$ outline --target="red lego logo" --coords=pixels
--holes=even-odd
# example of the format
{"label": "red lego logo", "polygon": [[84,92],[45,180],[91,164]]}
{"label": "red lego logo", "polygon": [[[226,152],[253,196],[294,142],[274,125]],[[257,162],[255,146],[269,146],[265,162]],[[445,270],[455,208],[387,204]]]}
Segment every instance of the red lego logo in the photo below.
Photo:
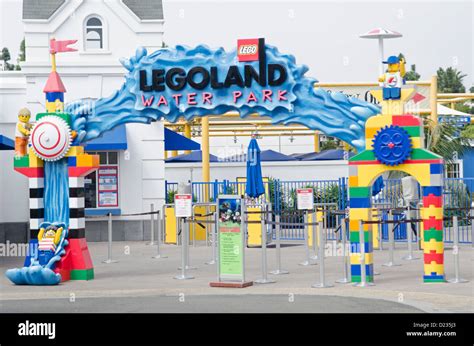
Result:
{"label": "red lego logo", "polygon": [[258,49],[259,45],[259,39],[239,39],[237,43],[237,50],[238,60],[239,62],[258,61],[259,59],[259,53]]}

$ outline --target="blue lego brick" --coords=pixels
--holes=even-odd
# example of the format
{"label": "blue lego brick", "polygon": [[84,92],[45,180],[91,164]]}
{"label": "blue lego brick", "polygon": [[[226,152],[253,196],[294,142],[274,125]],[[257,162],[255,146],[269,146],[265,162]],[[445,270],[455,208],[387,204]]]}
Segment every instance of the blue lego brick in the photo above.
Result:
{"label": "blue lego brick", "polygon": [[58,99],[62,102],[64,102],[64,93],[62,92],[47,92],[46,95],[46,100],[49,102],[54,102]]}
{"label": "blue lego brick", "polygon": [[428,186],[422,188],[423,192],[423,196],[429,196],[427,195],[432,194],[435,196],[442,196],[442,188],[439,186],[432,187]]}
{"label": "blue lego brick", "polygon": [[[355,275],[360,276],[361,274],[361,265],[357,264],[352,264],[351,267],[351,275]],[[366,275],[369,276],[373,276],[373,264],[367,264],[365,265],[366,269]]]}
{"label": "blue lego brick", "polygon": [[370,208],[371,204],[370,198],[362,198],[358,197],[356,198],[351,198],[349,199],[349,203],[351,208]]}
{"label": "blue lego brick", "polygon": [[432,273],[432,275],[424,275],[423,277],[423,281],[426,282],[445,282],[445,276],[443,275],[435,275],[435,273]]}
{"label": "blue lego brick", "polygon": [[72,157],[68,157],[68,166],[72,167],[76,167],[77,165],[77,158],[74,156],[70,156]]}
{"label": "blue lego brick", "polygon": [[[351,249],[351,253],[360,253],[360,243],[358,242],[352,242],[350,243]],[[364,242],[364,249],[366,254],[369,253],[373,252],[373,243],[371,242]]]}
{"label": "blue lego brick", "polygon": [[430,164],[430,174],[441,174],[443,171],[443,165],[441,164]]}

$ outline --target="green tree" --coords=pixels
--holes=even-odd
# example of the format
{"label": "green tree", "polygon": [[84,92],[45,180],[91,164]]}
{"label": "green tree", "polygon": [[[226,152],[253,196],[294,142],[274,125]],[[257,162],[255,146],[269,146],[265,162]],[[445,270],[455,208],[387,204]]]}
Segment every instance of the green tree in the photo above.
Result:
{"label": "green tree", "polygon": [[462,130],[461,135],[462,136],[465,138],[472,139],[474,139],[474,126],[473,124],[469,124],[471,125],[468,125]]}
{"label": "green tree", "polygon": [[23,37],[23,41],[22,39],[20,46],[19,61],[26,61],[26,53],[25,40]]}
{"label": "green tree", "polygon": [[5,70],[13,70],[14,68],[14,66],[8,62],[11,60],[11,56],[8,48],[6,47],[5,46],[2,50],[0,57],[0,60],[3,60],[4,62]]}
{"label": "green tree", "polygon": [[469,139],[464,136],[463,133],[459,133],[459,129],[453,123],[440,123],[434,124],[430,119],[425,119],[425,128],[426,148],[431,151],[443,157],[446,164],[452,164],[456,157],[460,157],[470,145]]}
{"label": "green tree", "polygon": [[335,140],[331,138],[328,138],[326,141],[321,144],[320,150],[322,151],[326,150],[335,149],[339,148],[339,143]]}
{"label": "green tree", "polygon": [[437,69],[438,85],[438,92],[445,93],[464,93],[466,89],[462,82],[466,75],[454,68],[449,67],[445,69],[441,68]]}
{"label": "green tree", "polygon": [[415,64],[412,64],[409,71],[406,72],[405,76],[405,80],[410,81],[418,81],[421,77],[419,73],[417,73]]}

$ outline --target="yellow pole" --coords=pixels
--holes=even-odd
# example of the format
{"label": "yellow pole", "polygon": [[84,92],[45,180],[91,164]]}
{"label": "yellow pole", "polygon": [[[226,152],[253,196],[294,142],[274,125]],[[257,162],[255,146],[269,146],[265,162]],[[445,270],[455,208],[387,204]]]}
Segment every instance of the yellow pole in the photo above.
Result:
{"label": "yellow pole", "polygon": [[438,123],[437,102],[437,91],[438,87],[437,76],[435,75],[431,77],[430,90],[430,102],[431,114],[430,119],[434,122],[432,123],[436,124]]}
{"label": "yellow pole", "polygon": [[[202,155],[202,182],[210,182],[210,156],[209,147],[209,118],[206,116],[201,118],[201,127],[202,141],[201,145]],[[205,202],[209,202],[209,190],[205,188]]]}
{"label": "yellow pole", "polygon": [[314,138],[314,152],[319,153],[320,151],[320,142],[319,133],[315,131]]}
{"label": "yellow pole", "polygon": [[451,109],[455,109],[455,102],[451,102]]}
{"label": "yellow pole", "polygon": [[[184,130],[184,136],[189,139],[191,139],[191,126],[188,122],[186,125],[185,123]],[[191,152],[191,150],[187,150],[186,149],[185,154],[190,154]]]}
{"label": "yellow pole", "polygon": [[52,71],[55,72],[57,67],[56,64],[56,59],[55,54],[51,54],[51,61],[52,67]]}
{"label": "yellow pole", "polygon": [[164,158],[167,159],[168,157],[168,152],[166,149],[164,152]]}

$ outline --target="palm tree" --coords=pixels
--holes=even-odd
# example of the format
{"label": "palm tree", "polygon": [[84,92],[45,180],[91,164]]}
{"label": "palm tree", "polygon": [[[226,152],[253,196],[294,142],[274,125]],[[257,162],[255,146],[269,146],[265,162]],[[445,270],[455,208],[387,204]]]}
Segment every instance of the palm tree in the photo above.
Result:
{"label": "palm tree", "polygon": [[442,67],[437,70],[438,84],[438,92],[445,93],[464,93],[466,89],[462,82],[466,75],[454,68],[448,67],[445,71]]}
{"label": "palm tree", "polygon": [[426,149],[431,151],[443,157],[446,164],[453,164],[457,158],[461,156],[470,145],[469,139],[464,136],[458,127],[451,123],[439,123],[435,124],[432,120],[425,119],[425,129]]}

